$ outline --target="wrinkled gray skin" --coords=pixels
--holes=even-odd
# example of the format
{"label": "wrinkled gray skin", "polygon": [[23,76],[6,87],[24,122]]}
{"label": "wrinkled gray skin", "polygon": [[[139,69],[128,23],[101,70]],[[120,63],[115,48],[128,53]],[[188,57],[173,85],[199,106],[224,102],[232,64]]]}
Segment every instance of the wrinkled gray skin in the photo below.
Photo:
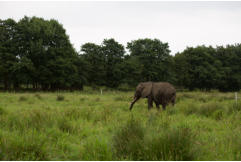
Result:
{"label": "wrinkled gray skin", "polygon": [[137,87],[135,92],[134,99],[131,103],[130,108],[131,111],[135,102],[139,100],[141,98],[147,98],[148,100],[148,110],[150,110],[153,106],[153,101],[154,101],[158,110],[160,110],[159,104],[160,106],[161,104],[164,111],[165,109],[167,104],[171,102],[173,106],[175,104],[176,92],[175,88],[169,83],[167,82],[141,82],[143,83],[139,83]]}

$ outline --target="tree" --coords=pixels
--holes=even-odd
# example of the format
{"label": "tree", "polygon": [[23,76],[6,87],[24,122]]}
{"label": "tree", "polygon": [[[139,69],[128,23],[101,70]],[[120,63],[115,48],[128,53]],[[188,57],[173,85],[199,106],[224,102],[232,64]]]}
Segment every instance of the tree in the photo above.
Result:
{"label": "tree", "polygon": [[219,80],[218,81],[218,89],[220,89],[222,91],[239,91],[241,88],[241,72],[240,74],[241,68],[241,63],[240,65],[241,59],[241,44],[237,44],[233,45],[227,45],[226,48],[222,46],[217,47],[217,52],[216,56],[221,63],[222,65],[222,67],[220,71],[222,72]]}
{"label": "tree", "polygon": [[143,66],[140,62],[139,59],[135,56],[130,56],[128,55],[124,57],[124,60],[121,65],[121,71],[123,72],[123,76],[121,80],[121,83],[125,84],[125,83],[134,87],[135,86],[142,80],[142,78],[141,74],[143,70]]}
{"label": "tree", "polygon": [[87,43],[81,46],[82,57],[86,63],[89,65],[86,65],[90,68],[86,69],[88,72],[87,78],[89,86],[90,85],[103,85],[105,84],[105,80],[104,79],[106,74],[105,69],[105,57],[102,52],[101,50],[101,46],[97,45],[93,43]]}
{"label": "tree", "polygon": [[[15,37],[16,31],[16,22],[12,19],[9,19],[5,20],[0,20],[0,79],[1,77],[4,85],[4,89],[6,90],[10,88],[11,84],[13,81],[12,76],[13,78],[13,71],[12,71],[14,66],[18,61],[16,50],[16,41]],[[15,86],[18,86],[17,83],[18,82],[15,82]]]}
{"label": "tree", "polygon": [[189,47],[180,54],[175,55],[176,71],[178,78],[178,83],[183,85],[191,90],[195,89],[196,88],[207,90],[218,87],[217,86],[217,82],[220,78],[220,71],[221,65],[219,61],[215,58],[215,54],[216,52],[214,48],[210,46],[209,47],[201,46],[197,46],[196,48],[190,47]]}
{"label": "tree", "polygon": [[20,59],[25,58],[32,62],[32,64],[27,64],[33,66],[33,70],[28,73],[29,77],[27,77],[32,83],[34,88],[41,88],[45,90],[50,89],[54,90],[59,89],[67,89],[72,87],[76,82],[72,76],[78,73],[78,69],[74,63],[74,61],[77,57],[77,53],[70,42],[68,37],[63,27],[58,21],[54,20],[45,20],[41,18],[34,17],[30,18],[26,16],[18,22],[17,34],[19,51],[19,55]]}
{"label": "tree", "polygon": [[101,46],[101,53],[102,51],[105,57],[105,68],[106,74],[105,78],[106,86],[111,87],[113,88],[118,86],[121,82],[121,80],[123,76],[123,72],[120,70],[121,64],[123,61],[125,50],[124,51],[124,46],[120,44],[113,39],[104,39],[104,40]]}
{"label": "tree", "polygon": [[142,75],[141,73],[142,79],[139,81],[170,81],[168,76],[174,75],[172,69],[171,71],[170,64],[167,63],[173,62],[171,57],[170,56],[170,52],[169,48],[168,43],[162,43],[160,40],[156,39],[138,39],[127,43],[127,49],[129,49],[131,58],[132,57],[137,57],[143,67],[142,70]]}

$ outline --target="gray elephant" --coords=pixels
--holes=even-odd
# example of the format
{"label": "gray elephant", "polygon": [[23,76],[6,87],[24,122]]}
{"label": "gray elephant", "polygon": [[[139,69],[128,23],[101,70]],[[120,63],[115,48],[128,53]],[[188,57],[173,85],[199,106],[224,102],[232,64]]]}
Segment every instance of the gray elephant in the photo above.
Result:
{"label": "gray elephant", "polygon": [[143,83],[139,83],[137,87],[135,92],[134,99],[131,103],[130,108],[131,111],[135,102],[139,100],[141,98],[148,98],[148,110],[153,107],[153,101],[154,101],[158,110],[160,109],[159,105],[161,104],[163,109],[165,110],[167,104],[170,102],[174,105],[175,104],[176,92],[175,88],[169,83],[167,82],[141,82]]}

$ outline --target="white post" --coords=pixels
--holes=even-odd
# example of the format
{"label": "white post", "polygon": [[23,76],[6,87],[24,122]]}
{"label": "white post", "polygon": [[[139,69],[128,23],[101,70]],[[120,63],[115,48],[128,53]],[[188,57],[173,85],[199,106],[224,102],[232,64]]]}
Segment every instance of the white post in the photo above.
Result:
{"label": "white post", "polygon": [[237,98],[237,92],[235,92],[235,101],[237,105],[237,100],[238,96]]}
{"label": "white post", "polygon": [[101,90],[101,96],[102,94],[102,88]]}

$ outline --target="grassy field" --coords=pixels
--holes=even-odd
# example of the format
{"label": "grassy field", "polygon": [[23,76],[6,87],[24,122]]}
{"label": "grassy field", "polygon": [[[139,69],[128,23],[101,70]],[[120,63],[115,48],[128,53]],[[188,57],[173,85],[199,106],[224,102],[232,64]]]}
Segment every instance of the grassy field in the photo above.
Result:
{"label": "grassy field", "polygon": [[241,160],[241,99],[236,105],[234,99],[234,93],[229,93],[211,92],[207,93],[201,92],[183,92],[177,93],[177,101],[174,107],[168,106],[166,111],[158,111],[154,108],[148,112],[146,99],[139,100],[134,106],[131,113],[128,109],[134,92],[103,92],[103,95],[96,91],[84,91],[82,92],[72,92],[46,93],[42,92],[36,93],[0,93],[0,160]]}

